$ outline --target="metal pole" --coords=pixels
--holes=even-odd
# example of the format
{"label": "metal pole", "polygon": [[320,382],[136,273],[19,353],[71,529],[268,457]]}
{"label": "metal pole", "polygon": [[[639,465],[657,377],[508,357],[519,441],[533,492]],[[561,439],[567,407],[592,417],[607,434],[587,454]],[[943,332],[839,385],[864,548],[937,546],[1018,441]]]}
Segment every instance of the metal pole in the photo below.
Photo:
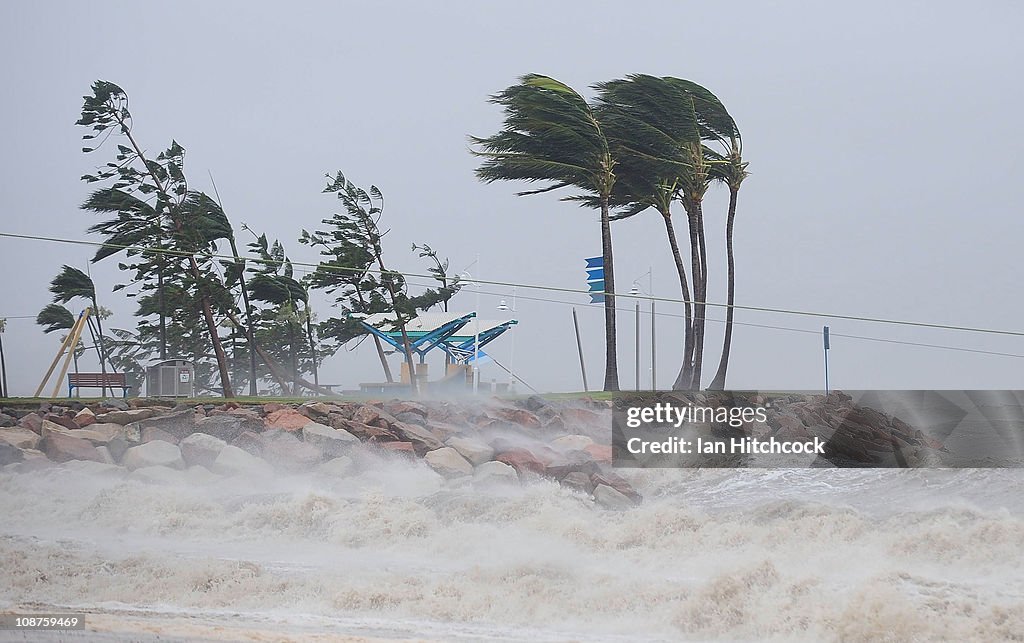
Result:
{"label": "metal pole", "polygon": [[641,360],[640,316],[640,304],[638,299],[635,304],[635,327],[636,331],[635,346],[635,367],[636,371],[635,375],[637,391],[641,390],[640,378]]}
{"label": "metal pole", "polygon": [[829,334],[829,327],[824,325],[823,330],[824,365],[825,373],[825,394],[829,395],[829,384],[828,361],[828,352],[830,347]]}
{"label": "metal pole", "polygon": [[[515,327],[514,325],[509,328],[511,334],[510,341],[509,374],[509,393],[511,393],[515,386],[515,378],[513,365],[515,338]],[[512,304],[511,311],[515,317],[516,313],[516,287],[513,287],[512,296]]]}
{"label": "metal pole", "polygon": [[573,307],[572,311],[579,357],[584,387],[584,391],[589,391],[582,347],[576,309]]}
{"label": "metal pole", "polygon": [[0,397],[5,398],[9,396],[9,392],[7,382],[7,377],[2,337],[6,326],[6,319],[0,319]]}
{"label": "metal pole", "polygon": [[652,298],[651,303],[651,390],[657,390],[656,375],[656,342],[655,305],[653,287],[653,267],[650,268],[649,275],[649,294]]}
{"label": "metal pole", "polygon": [[[474,351],[473,384],[473,392],[476,396],[479,391],[479,350],[480,328],[480,284],[477,280],[475,284],[476,288],[476,305],[475,328]],[[480,275],[480,258],[478,253],[476,260],[476,271]]]}

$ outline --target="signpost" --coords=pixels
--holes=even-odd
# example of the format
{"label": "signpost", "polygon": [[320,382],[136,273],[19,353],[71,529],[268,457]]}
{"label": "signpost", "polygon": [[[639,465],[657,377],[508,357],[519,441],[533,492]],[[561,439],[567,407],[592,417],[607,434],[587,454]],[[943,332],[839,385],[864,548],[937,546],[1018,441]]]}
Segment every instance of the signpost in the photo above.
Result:
{"label": "signpost", "polygon": [[823,341],[824,357],[825,379],[825,394],[829,395],[828,355],[830,347],[829,330],[829,326],[823,326]]}
{"label": "signpost", "polygon": [[603,256],[599,256],[585,259],[586,263],[587,280],[591,299],[590,303],[603,303],[605,300],[604,292],[605,288]]}

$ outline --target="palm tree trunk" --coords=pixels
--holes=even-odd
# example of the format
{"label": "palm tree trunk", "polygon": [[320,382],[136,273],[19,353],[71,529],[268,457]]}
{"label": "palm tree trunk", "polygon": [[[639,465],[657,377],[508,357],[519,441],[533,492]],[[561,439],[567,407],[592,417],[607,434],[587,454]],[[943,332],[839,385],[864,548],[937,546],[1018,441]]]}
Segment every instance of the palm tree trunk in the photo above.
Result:
{"label": "palm tree trunk", "polygon": [[693,324],[691,298],[685,267],[674,230],[670,212],[666,210],[662,214],[673,257],[677,270],[682,296],[684,301],[685,319],[684,346],[684,358],[682,366],[673,388],[678,390],[680,383],[692,379],[689,363],[685,356],[692,355],[693,349]]}
{"label": "palm tree trunk", "polygon": [[690,244],[691,264],[691,272],[694,283],[694,299],[693,342],[688,353],[684,354],[683,364],[679,374],[673,386],[673,390],[688,390],[692,388],[694,358],[697,351],[697,330],[699,319],[703,313],[700,306],[701,299],[702,267],[700,260],[699,242],[695,203],[689,199],[684,201],[684,206],[687,214]]}
{"label": "palm tree trunk", "polygon": [[710,386],[711,390],[724,390],[730,354],[734,312],[734,297],[735,275],[733,237],[734,223],[738,193],[738,186],[730,186],[730,199],[727,220],[726,240],[727,244],[728,282],[726,321],[722,355],[717,372]]}
{"label": "palm tree trunk", "polygon": [[[292,386],[291,395],[297,396],[298,392],[298,386],[296,382],[299,374],[296,344],[296,335],[293,321],[290,318],[288,322],[289,338],[289,350],[292,373]],[[291,313],[294,314],[294,308]]]}
{"label": "palm tree trunk", "polygon": [[699,295],[696,301],[695,308],[693,378],[690,386],[691,390],[701,390],[701,381],[706,320],[707,274],[707,262],[705,236],[701,204],[696,201],[695,206],[697,230],[697,238],[701,269]]}
{"label": "palm tree trunk", "polygon": [[602,256],[603,256],[605,290],[608,294],[604,298],[606,354],[606,365],[604,391],[618,391],[619,387],[617,367],[617,347],[616,320],[614,296],[615,291],[613,257],[609,210],[609,200],[607,196],[602,196],[601,207]]}

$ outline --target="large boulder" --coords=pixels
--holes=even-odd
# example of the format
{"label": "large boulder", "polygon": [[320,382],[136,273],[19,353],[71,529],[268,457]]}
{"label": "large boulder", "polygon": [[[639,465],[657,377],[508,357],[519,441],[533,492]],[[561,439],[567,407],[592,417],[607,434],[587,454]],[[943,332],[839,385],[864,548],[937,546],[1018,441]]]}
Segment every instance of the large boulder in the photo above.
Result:
{"label": "large boulder", "polygon": [[309,418],[292,408],[284,408],[275,411],[267,415],[265,419],[265,426],[269,429],[278,429],[291,432],[300,431],[309,422]]}
{"label": "large boulder", "polygon": [[319,465],[316,469],[317,472],[326,476],[337,477],[344,477],[350,475],[354,469],[354,461],[348,456],[341,456],[332,459]]}
{"label": "large boulder", "polygon": [[576,434],[570,434],[551,441],[552,446],[561,451],[578,450],[582,450],[594,443],[594,440],[588,436]]}
{"label": "large boulder", "polygon": [[81,428],[85,428],[97,422],[95,414],[87,406],[79,411],[73,418],[76,424]]}
{"label": "large boulder", "polygon": [[130,470],[153,466],[162,466],[181,469],[186,466],[180,450],[176,445],[166,442],[157,440],[129,448],[122,456],[121,464]]}
{"label": "large boulder", "polygon": [[24,458],[23,450],[6,442],[0,441],[0,466],[21,462]]}
{"label": "large boulder", "polygon": [[384,442],[397,441],[398,437],[391,430],[347,419],[336,414],[330,415],[330,423],[333,428],[346,431],[365,441]]}
{"label": "large boulder", "polygon": [[236,475],[240,474],[265,476],[273,474],[273,468],[265,461],[233,445],[227,445],[219,453],[211,468],[216,473],[227,475]]}
{"label": "large boulder", "polygon": [[141,442],[146,443],[156,441],[164,441],[173,444],[179,444],[180,438],[159,427],[149,426],[141,429]]}
{"label": "large boulder", "polygon": [[231,445],[241,449],[256,457],[261,457],[263,445],[259,434],[250,431],[246,431],[231,441]]}
{"label": "large boulder", "polygon": [[150,418],[154,415],[154,411],[150,408],[136,409],[128,409],[126,404],[124,409],[119,409],[111,411],[96,417],[97,422],[125,425]]}
{"label": "large boulder", "polygon": [[103,438],[105,443],[117,437],[122,436],[123,438],[123,427],[120,425],[109,423],[101,423],[97,422],[89,426],[87,430],[100,434]]}
{"label": "large boulder", "polygon": [[424,461],[436,472],[447,478],[452,478],[471,475],[473,472],[473,467],[468,460],[462,457],[457,450],[451,447],[444,447],[428,452],[424,457]]}
{"label": "large boulder", "polygon": [[19,420],[14,416],[0,411],[0,428],[4,428],[17,426]]}
{"label": "large boulder", "polygon": [[233,414],[225,414],[206,417],[196,421],[195,430],[212,436],[229,443],[233,441],[240,435],[246,431],[257,433],[263,430],[264,426],[262,420],[255,415]]}
{"label": "large boulder", "polygon": [[[157,428],[169,434],[179,440],[195,431],[195,413],[190,409],[153,417],[126,425],[126,431],[130,432],[126,437],[131,441],[141,441],[143,431],[148,428]],[[134,439],[135,434],[138,438]]]}
{"label": "large boulder", "polygon": [[510,484],[519,482],[519,478],[515,469],[509,465],[498,461],[489,461],[476,466],[473,473],[473,479],[474,485],[481,486],[488,486],[498,484]]}
{"label": "large boulder", "polygon": [[69,435],[65,432],[50,431],[40,442],[39,449],[45,453],[49,459],[58,462],[66,462],[72,460],[89,460],[97,462],[103,462],[104,458],[89,441]]}
{"label": "large boulder", "polygon": [[384,409],[391,415],[396,417],[402,414],[416,414],[423,418],[427,418],[428,410],[424,405],[417,402],[397,400],[392,400],[384,404]]}
{"label": "large boulder", "polygon": [[21,427],[12,427],[0,429],[0,442],[4,442],[20,449],[36,449],[41,439],[39,435],[29,429]]}
{"label": "large boulder", "polygon": [[466,437],[453,436],[446,441],[446,445],[453,448],[457,451],[467,460],[474,465],[480,465],[491,460],[494,455],[494,449],[486,444]]}
{"label": "large boulder", "polygon": [[199,465],[210,468],[222,450],[226,445],[225,441],[214,436],[203,433],[193,433],[182,440],[179,445],[183,459],[188,466]]}
{"label": "large boulder", "polygon": [[106,431],[96,431],[89,429],[81,429],[77,430],[68,431],[68,435],[87,440],[96,446],[100,446],[106,444],[117,435]]}
{"label": "large boulder", "polygon": [[326,457],[337,457],[347,452],[355,445],[360,443],[359,438],[344,430],[340,430],[315,422],[308,422],[302,429],[303,440],[308,444],[317,447]]}
{"label": "large boulder", "polygon": [[501,453],[494,459],[511,466],[521,475],[527,472],[531,472],[537,474],[544,474],[546,469],[546,462],[530,451],[522,448],[512,448]]}
{"label": "large boulder", "polygon": [[392,431],[403,441],[412,442],[416,450],[417,454],[422,455],[429,451],[439,449],[444,446],[443,442],[427,429],[418,425],[399,422],[396,419],[391,426]]}
{"label": "large boulder", "polygon": [[390,414],[375,405],[365,404],[358,408],[352,416],[352,420],[359,423],[375,426],[382,428],[390,428],[397,420]]}
{"label": "large boulder", "polygon": [[575,471],[567,474],[559,481],[560,485],[568,489],[589,495],[593,492],[594,486],[591,481],[590,476],[583,472],[579,471]]}
{"label": "large boulder", "polygon": [[28,429],[38,434],[41,434],[41,429],[43,418],[38,414],[33,412],[22,416],[18,423],[20,427]]}
{"label": "large boulder", "polygon": [[630,498],[613,488],[603,484],[598,484],[594,490],[594,498],[597,504],[607,509],[618,510],[626,510],[636,505]]}
{"label": "large boulder", "polygon": [[44,419],[41,424],[40,429],[40,435],[45,438],[52,434],[62,434],[67,435],[71,429],[47,419]]}
{"label": "large boulder", "polygon": [[[320,463],[324,457],[319,448],[301,441],[290,432],[283,430],[272,430],[262,434],[262,457],[274,466],[289,470],[304,471]],[[308,418],[304,418],[308,424]]]}

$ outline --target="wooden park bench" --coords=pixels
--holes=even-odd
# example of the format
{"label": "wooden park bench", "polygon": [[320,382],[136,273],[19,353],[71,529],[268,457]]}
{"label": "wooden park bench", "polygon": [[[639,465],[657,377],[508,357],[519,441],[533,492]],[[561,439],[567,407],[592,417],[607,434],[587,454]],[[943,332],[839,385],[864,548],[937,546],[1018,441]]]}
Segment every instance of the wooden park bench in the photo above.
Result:
{"label": "wooden park bench", "polygon": [[125,373],[70,373],[68,376],[68,384],[69,398],[72,397],[73,388],[118,388],[122,389],[123,397],[127,397],[128,391],[133,387],[127,384]]}

